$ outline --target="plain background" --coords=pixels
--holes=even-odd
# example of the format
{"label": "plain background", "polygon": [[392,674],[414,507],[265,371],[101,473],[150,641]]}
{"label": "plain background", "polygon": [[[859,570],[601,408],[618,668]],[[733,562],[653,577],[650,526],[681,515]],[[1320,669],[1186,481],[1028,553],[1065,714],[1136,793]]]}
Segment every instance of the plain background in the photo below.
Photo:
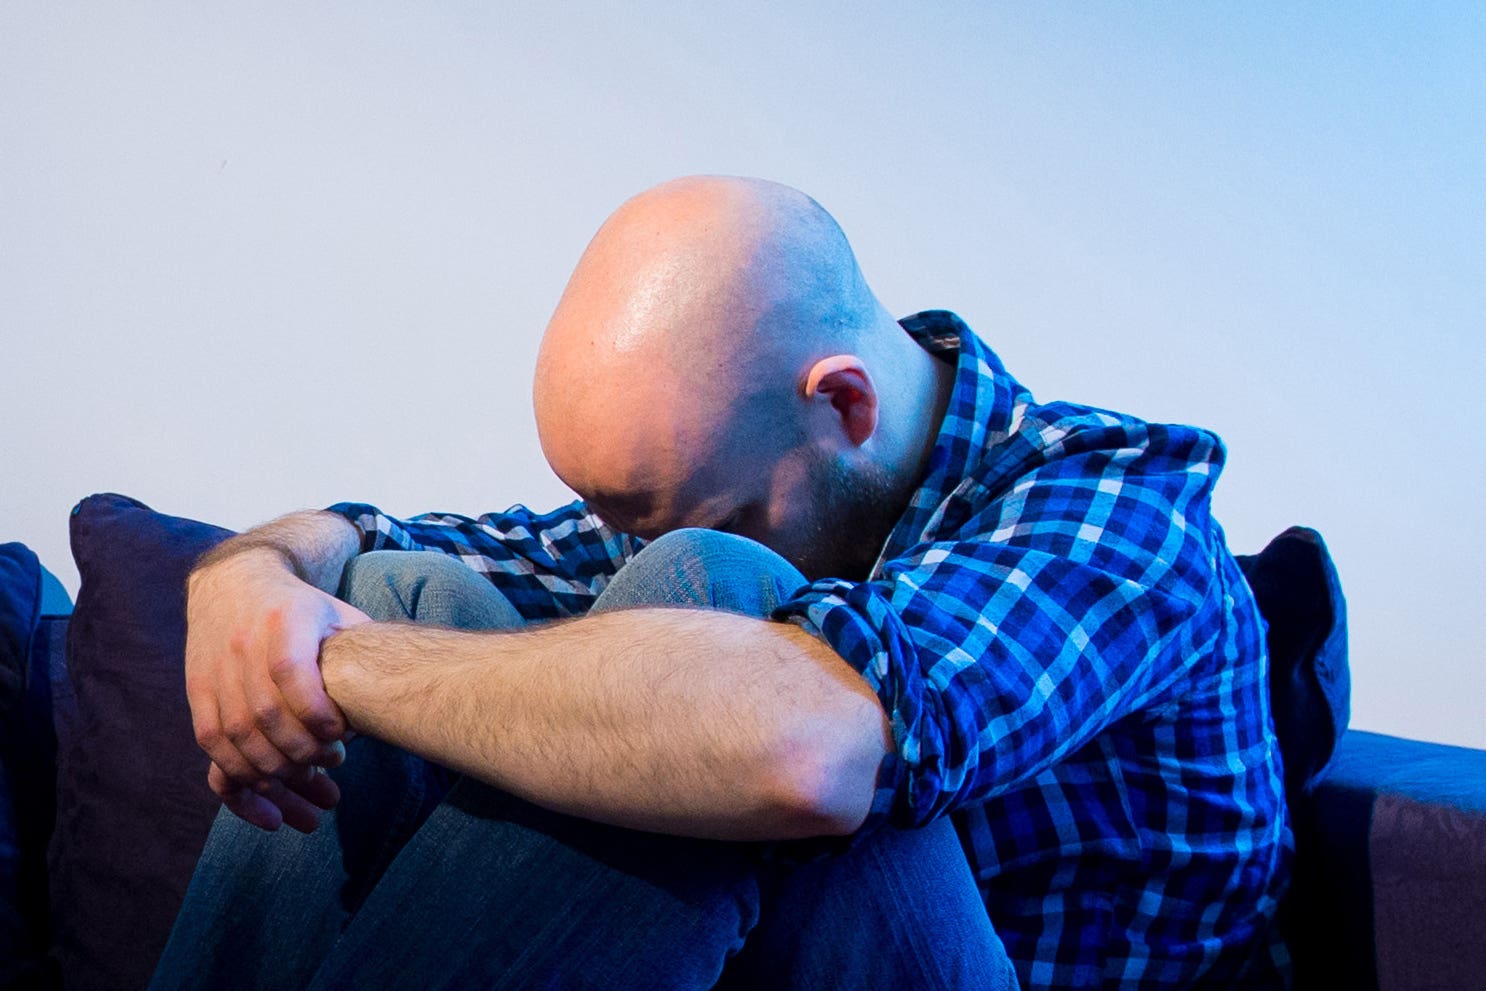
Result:
{"label": "plain background", "polygon": [[479,513],[520,501],[546,508],[570,497],[546,468],[535,440],[528,382],[539,335],[577,256],[603,217],[629,194],[680,173],[715,172],[768,176],[810,191],[841,220],[882,300],[897,314],[935,306],[959,310],[1040,399],[1066,398],[1216,429],[1231,449],[1216,505],[1235,550],[1254,550],[1291,522],[1319,527],[1331,545],[1349,595],[1356,727],[1486,747],[1481,617],[1486,359],[1486,7],[1476,4],[571,4],[53,4],[0,4],[0,539],[26,540],[76,590],[65,538],[68,507],[91,491],[122,491],[165,511],[241,528],[294,508],[358,498],[403,515],[434,509]]}

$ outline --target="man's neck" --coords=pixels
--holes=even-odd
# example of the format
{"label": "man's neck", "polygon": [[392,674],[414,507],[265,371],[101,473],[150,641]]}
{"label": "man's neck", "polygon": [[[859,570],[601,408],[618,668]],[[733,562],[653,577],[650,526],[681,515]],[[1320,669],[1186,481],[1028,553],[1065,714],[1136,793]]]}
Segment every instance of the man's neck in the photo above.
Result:
{"label": "man's neck", "polygon": [[914,388],[909,394],[913,400],[910,407],[911,417],[905,439],[908,445],[902,464],[913,464],[913,478],[915,486],[921,484],[927,472],[928,463],[942,427],[952,393],[956,374],[955,362],[943,360],[915,344],[913,348]]}

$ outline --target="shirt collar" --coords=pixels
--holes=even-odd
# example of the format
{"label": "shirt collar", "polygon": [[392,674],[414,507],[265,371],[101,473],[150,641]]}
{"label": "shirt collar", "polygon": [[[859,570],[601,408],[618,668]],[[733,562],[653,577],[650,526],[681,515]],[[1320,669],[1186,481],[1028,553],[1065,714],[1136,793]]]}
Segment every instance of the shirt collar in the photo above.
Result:
{"label": "shirt collar", "polygon": [[898,323],[925,350],[943,360],[956,362],[956,373],[948,405],[929,460],[926,476],[890,535],[873,569],[873,577],[879,577],[882,565],[921,541],[942,519],[955,491],[962,486],[986,452],[1010,437],[1032,397],[1006,370],[1000,359],[957,314],[944,310],[927,310],[901,319]]}

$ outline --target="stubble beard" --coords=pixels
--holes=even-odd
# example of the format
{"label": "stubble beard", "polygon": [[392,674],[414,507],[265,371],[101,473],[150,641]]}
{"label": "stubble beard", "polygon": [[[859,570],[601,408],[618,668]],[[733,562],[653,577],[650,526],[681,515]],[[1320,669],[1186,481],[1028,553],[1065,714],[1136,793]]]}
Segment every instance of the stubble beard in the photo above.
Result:
{"label": "stubble beard", "polygon": [[853,472],[837,461],[822,458],[817,464],[812,483],[812,504],[817,507],[810,546],[801,563],[801,571],[812,581],[825,577],[835,577],[858,581],[866,580],[889,535],[906,508],[914,490],[880,466],[873,466]]}

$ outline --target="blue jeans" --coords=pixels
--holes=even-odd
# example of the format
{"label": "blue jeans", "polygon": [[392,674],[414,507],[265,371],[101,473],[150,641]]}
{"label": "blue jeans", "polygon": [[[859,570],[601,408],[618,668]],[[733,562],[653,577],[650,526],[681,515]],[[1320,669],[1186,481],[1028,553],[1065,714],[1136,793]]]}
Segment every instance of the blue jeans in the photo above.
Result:
{"label": "blue jeans", "polygon": [[[351,743],[346,762],[333,772],[343,799],[312,834],[262,832],[225,812],[218,816],[151,986],[155,989],[522,988],[680,989],[685,988],[1016,988],[1015,975],[986,914],[950,822],[910,831],[882,830],[843,854],[795,865],[775,845],[688,839],[623,829],[553,813],[365,736]],[[594,610],[651,605],[683,605],[763,615],[804,581],[788,563],[757,543],[715,532],[687,530],[656,539],[610,582]],[[359,556],[348,568],[341,595],[374,617],[483,629],[511,628],[523,621],[488,581],[444,555],[389,552]]]}

